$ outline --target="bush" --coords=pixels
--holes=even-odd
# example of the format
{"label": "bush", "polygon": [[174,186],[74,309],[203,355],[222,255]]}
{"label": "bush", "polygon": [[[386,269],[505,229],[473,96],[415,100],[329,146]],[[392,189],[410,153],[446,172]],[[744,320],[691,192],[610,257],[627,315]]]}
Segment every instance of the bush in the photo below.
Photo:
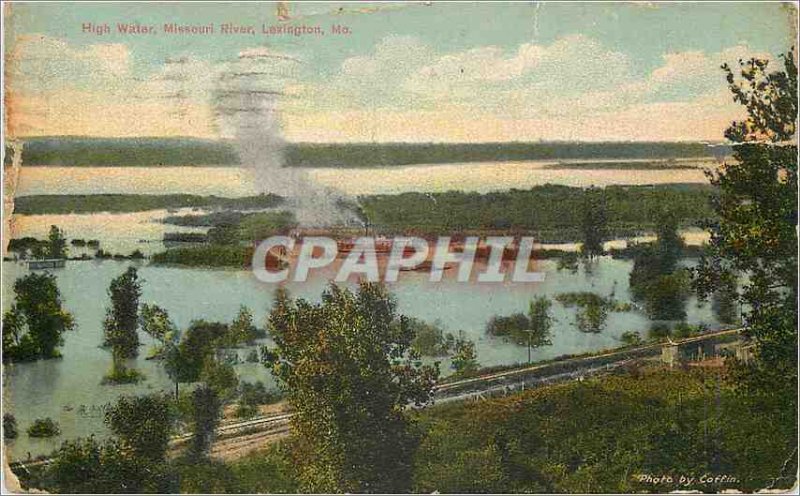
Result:
{"label": "bush", "polygon": [[103,377],[101,384],[106,385],[133,384],[138,383],[146,379],[146,376],[138,370],[130,368],[116,368]]}
{"label": "bush", "polygon": [[29,437],[40,438],[53,437],[58,435],[61,433],[59,425],[56,421],[48,417],[34,420],[33,424],[27,428],[27,433]]}
{"label": "bush", "polygon": [[9,440],[17,438],[18,434],[17,425],[14,415],[6,412],[3,416],[3,435],[4,439]]}

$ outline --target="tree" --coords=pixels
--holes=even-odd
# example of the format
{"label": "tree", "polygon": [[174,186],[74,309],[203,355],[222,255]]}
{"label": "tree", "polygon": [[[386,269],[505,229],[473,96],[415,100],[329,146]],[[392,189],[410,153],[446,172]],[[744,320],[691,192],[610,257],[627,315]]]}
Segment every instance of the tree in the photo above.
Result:
{"label": "tree", "polygon": [[54,225],[51,225],[48,237],[48,242],[46,254],[48,258],[66,258],[67,254],[67,242],[63,231]]}
{"label": "tree", "polygon": [[634,265],[629,277],[629,286],[633,299],[643,303],[649,318],[655,320],[683,320],[686,316],[685,306],[690,295],[688,281],[685,270],[678,268],[678,262],[683,255],[684,243],[678,232],[678,222],[677,217],[672,210],[666,209],[659,212],[656,224],[657,240],[653,243],[637,247],[634,256]]}
{"label": "tree", "polygon": [[408,492],[411,483],[412,457],[417,440],[410,430],[411,420],[404,411],[410,403],[421,405],[429,402],[438,368],[422,365],[411,352],[412,330],[404,324],[394,326],[396,303],[381,284],[361,283],[357,294],[333,284],[322,294],[322,303],[314,304],[302,299],[292,300],[283,289],[277,292],[268,325],[276,348],[263,347],[262,353],[265,363],[280,382],[295,413],[291,420],[295,439],[295,455],[299,463],[299,478],[304,492]]}
{"label": "tree", "polygon": [[8,413],[4,413],[3,416],[3,425],[2,423],[3,437],[4,439],[9,440],[15,439],[18,435],[18,429],[16,419],[13,414]]}
{"label": "tree", "polygon": [[121,275],[111,281],[108,291],[111,302],[111,307],[107,308],[104,323],[105,345],[111,348],[113,364],[112,372],[108,379],[114,382],[129,375],[124,365],[124,360],[138,356],[139,339],[137,332],[139,299],[141,295],[141,283],[136,268],[131,266]]}
{"label": "tree", "polygon": [[748,117],[732,124],[724,134],[733,144],[733,160],[718,171],[709,173],[710,180],[721,192],[714,207],[720,221],[711,228],[710,253],[696,273],[695,284],[701,296],[706,296],[726,283],[724,273],[747,274],[748,278],[737,298],[745,310],[743,335],[755,344],[754,361],[736,368],[738,383],[747,391],[765,401],[789,402],[796,411],[797,390],[797,178],[797,69],[794,48],[783,59],[782,68],[772,71],[770,61],[756,58],[740,61],[737,75],[729,65],[722,65],[734,100],[745,107]]}
{"label": "tree", "polygon": [[189,451],[190,458],[206,458],[213,442],[215,435],[221,416],[222,403],[218,395],[214,389],[204,384],[195,389],[192,393],[192,429],[193,433]]}
{"label": "tree", "polygon": [[152,394],[139,396],[121,396],[115,405],[106,411],[104,420],[110,429],[118,438],[123,447],[130,450],[134,456],[154,462],[163,462],[165,459],[174,419],[174,414],[169,401],[163,394]]}
{"label": "tree", "polygon": [[473,373],[479,369],[479,364],[477,360],[477,355],[474,342],[460,337],[456,341],[454,347],[454,354],[451,360],[451,367],[457,376],[464,376]]}
{"label": "tree", "polygon": [[576,315],[576,323],[578,328],[581,332],[592,333],[599,333],[604,329],[608,314],[608,307],[602,299],[590,299],[583,305],[579,305]]}
{"label": "tree", "polygon": [[234,347],[246,343],[251,343],[255,341],[257,332],[253,322],[253,317],[252,313],[246,306],[242,305],[237,316],[231,324],[228,330],[228,335],[226,339],[226,346]]}
{"label": "tree", "polygon": [[548,346],[552,344],[551,337],[551,331],[553,320],[550,311],[552,303],[546,296],[536,297],[536,298],[530,302],[529,313],[529,318],[530,326],[528,332],[528,361],[531,362],[531,350],[543,346]]}
{"label": "tree", "polygon": [[59,348],[63,343],[63,333],[74,328],[74,317],[62,308],[61,295],[54,275],[46,272],[40,274],[32,273],[15,281],[14,286],[15,302],[3,316],[3,361],[23,361],[41,358],[55,358],[60,356]]}
{"label": "tree", "polygon": [[44,489],[54,493],[178,493],[177,480],[167,459],[166,454],[173,417],[169,403],[162,394],[137,397],[121,397],[116,404],[109,409],[104,420],[115,436],[99,443],[94,437],[66,441],[52,454],[52,463],[46,467],[42,478]]}
{"label": "tree", "polygon": [[591,259],[604,253],[603,244],[606,234],[607,215],[606,210],[605,194],[603,190],[595,187],[590,187],[584,191],[583,197],[581,229],[582,229],[583,241],[581,248],[581,252],[584,257]]}
{"label": "tree", "polygon": [[159,344],[153,353],[154,356],[162,353],[168,344],[174,341],[178,335],[178,330],[174,323],[170,320],[168,313],[163,309],[156,305],[145,304],[142,305],[139,316],[139,324],[143,331],[154,339]]}

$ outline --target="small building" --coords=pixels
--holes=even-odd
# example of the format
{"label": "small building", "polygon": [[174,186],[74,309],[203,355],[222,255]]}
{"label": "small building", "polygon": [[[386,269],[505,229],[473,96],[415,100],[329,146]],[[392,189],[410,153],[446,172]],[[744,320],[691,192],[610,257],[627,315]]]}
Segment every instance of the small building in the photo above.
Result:
{"label": "small building", "polygon": [[36,270],[52,268],[61,268],[65,267],[66,259],[61,258],[59,259],[46,259],[28,260],[27,263],[29,270]]}

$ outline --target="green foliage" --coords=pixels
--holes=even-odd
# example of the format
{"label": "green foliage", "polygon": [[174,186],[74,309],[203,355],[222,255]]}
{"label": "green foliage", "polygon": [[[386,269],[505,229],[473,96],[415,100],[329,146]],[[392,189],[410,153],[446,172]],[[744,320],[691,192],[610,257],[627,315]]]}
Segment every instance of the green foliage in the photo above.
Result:
{"label": "green foliage", "polygon": [[[290,143],[286,145],[284,160],[287,166],[304,167],[368,167],[398,165],[467,162],[538,160],[542,159],[631,158],[661,159],[710,156],[709,149],[701,143],[667,143],[661,142],[623,143],[619,142],[599,143],[541,143],[505,142],[501,143],[331,143]],[[178,166],[239,165],[239,159],[234,146],[230,142],[183,138],[146,137],[128,138],[106,138],[54,136],[26,138],[22,161],[25,165],[68,166]]]}
{"label": "green foliage", "polygon": [[258,414],[258,406],[271,404],[281,400],[283,396],[280,392],[268,390],[262,381],[257,381],[253,383],[243,382],[239,383],[239,399],[236,414],[238,418],[247,418],[252,417]]}
{"label": "green foliage", "polygon": [[230,468],[239,484],[239,492],[248,494],[263,493],[299,493],[297,466],[292,459],[290,450],[284,443],[278,443],[231,463]]}
{"label": "green foliage", "polygon": [[625,331],[620,337],[620,339],[624,345],[629,346],[634,346],[639,345],[643,343],[643,341],[639,333],[635,331]]}
{"label": "green foliage", "polygon": [[3,422],[2,426],[3,432],[3,438],[7,440],[12,440],[18,437],[18,429],[16,419],[13,414],[7,413],[3,413]]}
{"label": "green foliage", "polygon": [[27,433],[29,437],[42,438],[58,436],[61,432],[58,422],[49,417],[35,419],[33,422],[27,429]]}
{"label": "green foliage", "polygon": [[197,267],[222,267],[245,268],[251,265],[254,248],[251,246],[211,244],[207,245],[173,248],[151,255],[151,263],[160,264]]}
{"label": "green foliage", "polygon": [[282,234],[286,234],[297,225],[293,212],[287,211],[273,211],[271,212],[260,212],[246,215],[238,222],[236,235],[237,234],[239,240],[256,241],[262,240],[274,235]]}
{"label": "green foliage", "polygon": [[[376,230],[389,233],[406,232],[437,234],[470,230],[481,232],[510,230],[532,232],[539,242],[585,241],[582,227],[594,225],[594,221],[586,225],[585,203],[604,205],[605,219],[605,233],[596,233],[599,237],[606,238],[640,234],[642,230],[655,230],[659,213],[670,206],[683,226],[690,226],[714,216],[709,200],[715,189],[707,185],[608,186],[599,191],[559,185],[544,185],[525,190],[515,190],[485,193],[451,191],[442,193],[406,193],[395,195],[376,195],[360,197],[359,201],[367,217]],[[602,211],[588,210],[589,214],[598,216]]]}
{"label": "green foliage", "polygon": [[16,253],[18,257],[23,259],[32,258],[45,258],[48,248],[48,240],[41,240],[31,237],[23,237],[9,240],[8,246],[7,248],[9,252]]}
{"label": "green foliage", "polygon": [[195,459],[207,458],[211,446],[215,437],[217,427],[221,418],[221,413],[222,403],[216,391],[207,385],[201,385],[192,392],[192,420],[191,424],[192,434],[191,443],[189,449],[189,457]]}
{"label": "green foliage", "polygon": [[130,266],[124,273],[111,281],[108,291],[111,302],[111,307],[107,308],[103,327],[105,339],[104,344],[111,348],[113,357],[116,362],[126,358],[135,358],[138,354],[139,340],[137,332],[138,326],[138,315],[139,299],[141,295],[141,285],[136,267]]}
{"label": "green foliage", "polygon": [[632,309],[631,305],[614,299],[613,297],[603,297],[595,293],[585,292],[580,292],[560,293],[554,298],[567,308],[577,307],[576,320],[576,326],[583,332],[598,333],[602,331],[605,326],[607,318],[609,312],[626,312]]}
{"label": "green foliage", "polygon": [[645,311],[651,320],[683,320],[686,316],[686,304],[690,295],[690,284],[689,273],[685,270],[677,268],[678,262],[684,252],[684,244],[678,233],[678,222],[674,209],[670,208],[658,213],[657,239],[655,243],[644,244],[634,248],[634,266],[629,276],[629,286],[633,299],[643,303]]}
{"label": "green foliage", "polygon": [[64,232],[54,225],[51,225],[48,236],[47,254],[46,254],[47,258],[66,258],[67,254],[67,244]]}
{"label": "green foliage", "polygon": [[332,284],[323,294],[321,303],[315,304],[302,299],[293,300],[282,290],[277,293],[269,320],[270,333],[276,344],[274,349],[264,348],[262,352],[265,362],[286,392],[288,401],[293,408],[292,428],[297,440],[293,453],[304,462],[298,466],[301,490],[315,492],[403,492],[409,489],[411,457],[416,443],[409,430],[410,422],[405,410],[409,403],[424,404],[430,401],[433,384],[439,372],[436,367],[424,366],[410,355],[413,332],[408,326],[394,324],[396,303],[381,285],[362,283],[357,294]]}
{"label": "green foliage", "polygon": [[101,384],[108,385],[135,384],[143,381],[147,378],[143,373],[135,369],[129,368],[120,360],[114,362],[110,371],[102,377]]}
{"label": "green foliage", "polygon": [[419,319],[411,317],[405,317],[402,323],[413,331],[414,338],[411,345],[412,349],[421,356],[429,356],[434,357],[446,355],[451,352],[455,343],[455,338],[453,334],[444,332],[444,331],[437,321],[431,324]]}
{"label": "green foliage", "polygon": [[467,376],[475,373],[481,367],[477,360],[477,355],[474,342],[463,338],[458,338],[455,342],[453,355],[451,359],[451,368],[455,371],[455,375],[459,377]]}
{"label": "green foliage", "polygon": [[531,329],[531,323],[529,317],[525,314],[520,312],[507,316],[494,316],[487,322],[486,329],[486,334],[495,337],[506,337],[518,344],[527,344],[529,336],[525,331]]}
{"label": "green foliage", "polygon": [[52,455],[53,461],[46,470],[41,485],[36,485],[57,493],[172,493],[177,491],[177,480],[166,459],[166,453],[174,418],[168,398],[159,394],[133,397],[123,396],[107,412],[104,420],[114,435],[111,439],[99,443],[94,437],[67,441]]}
{"label": "green foliage", "polygon": [[259,333],[253,322],[253,316],[251,310],[242,304],[236,317],[229,327],[226,335],[223,340],[223,345],[227,347],[235,347],[246,344],[254,344],[256,339],[259,337]]}
{"label": "green foliage", "polygon": [[163,352],[163,349],[177,338],[179,331],[176,326],[170,319],[168,314],[165,310],[158,306],[145,303],[141,307],[139,314],[139,325],[143,331],[159,343],[158,348],[154,351],[153,355],[157,355]]}
{"label": "green foliage", "polygon": [[552,302],[545,296],[535,297],[530,303],[528,316],[530,325],[530,333],[528,333],[528,344],[533,348],[537,348],[543,346],[552,344],[551,340],[553,319],[551,312]]}
{"label": "green foliage", "polygon": [[74,328],[74,320],[71,314],[62,308],[62,302],[55,275],[46,273],[32,273],[16,280],[14,284],[14,298],[15,302],[3,317],[3,361],[28,361],[43,358],[55,358],[61,356],[58,349],[63,343],[63,333]]}
{"label": "green foliage", "polygon": [[604,253],[603,244],[606,236],[607,210],[604,191],[598,188],[591,187],[585,190],[583,197],[581,225],[582,238],[581,253],[583,256],[591,259]]}
{"label": "green foliage", "polygon": [[710,175],[711,182],[721,190],[715,209],[720,222],[713,226],[710,255],[699,268],[695,282],[702,297],[730,284],[725,274],[748,274],[748,280],[743,286],[737,301],[743,306],[744,335],[755,343],[755,360],[738,368],[736,376],[744,391],[758,396],[764,401],[797,403],[797,200],[797,78],[796,53],[793,48],[783,58],[783,67],[773,70],[768,60],[756,58],[741,60],[737,75],[727,64],[723,66],[734,101],[743,105],[748,113],[745,119],[734,123],[726,130],[726,137],[734,143],[733,160],[718,172]]}
{"label": "green foliage", "polygon": [[[506,398],[479,403],[442,405],[422,414],[426,435],[416,455],[414,492],[469,493],[605,493],[666,492],[678,489],[670,484],[651,486],[637,482],[638,474],[735,474],[739,483],[700,485],[685,489],[716,492],[725,489],[738,489],[747,492],[766,487],[781,471],[785,460],[790,460],[784,474],[795,474],[796,461],[791,455],[796,445],[796,412],[788,408],[765,408],[754,401],[744,401],[725,385],[722,378],[708,371],[645,371],[637,375],[617,375],[532,390]],[[787,477],[776,487],[791,487],[793,476]]]}
{"label": "green foliage", "polygon": [[184,194],[151,195],[129,194],[93,194],[91,195],[33,195],[16,197],[14,212],[23,215],[29,215],[106,212],[116,213],[185,208],[217,208],[239,210],[270,208],[279,205],[283,199],[275,195],[268,194],[246,197],[230,198]]}
{"label": "green foliage", "polygon": [[139,396],[121,396],[113,406],[106,411],[104,420],[112,432],[116,435],[124,449],[130,450],[134,456],[155,462],[165,459],[174,419],[174,413],[169,399],[163,393]]}

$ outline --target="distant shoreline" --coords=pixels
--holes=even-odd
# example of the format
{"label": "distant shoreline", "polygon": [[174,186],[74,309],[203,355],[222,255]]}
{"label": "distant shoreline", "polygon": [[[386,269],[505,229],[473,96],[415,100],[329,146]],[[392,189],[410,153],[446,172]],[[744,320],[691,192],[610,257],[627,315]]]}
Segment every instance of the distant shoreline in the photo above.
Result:
{"label": "distant shoreline", "polygon": [[[510,142],[506,143],[339,143],[332,144],[288,143],[282,149],[286,167],[347,168],[362,168],[482,162],[502,162],[542,160],[565,161],[583,160],[588,161],[614,160],[619,162],[694,159],[706,160],[723,157],[730,154],[729,146],[681,142],[537,142],[531,143]],[[22,159],[23,166],[64,167],[146,167],[205,166],[239,166],[240,162],[233,142],[183,138],[96,138],[74,137],[42,137],[22,139],[25,144]],[[658,168],[672,168],[660,164]]]}

